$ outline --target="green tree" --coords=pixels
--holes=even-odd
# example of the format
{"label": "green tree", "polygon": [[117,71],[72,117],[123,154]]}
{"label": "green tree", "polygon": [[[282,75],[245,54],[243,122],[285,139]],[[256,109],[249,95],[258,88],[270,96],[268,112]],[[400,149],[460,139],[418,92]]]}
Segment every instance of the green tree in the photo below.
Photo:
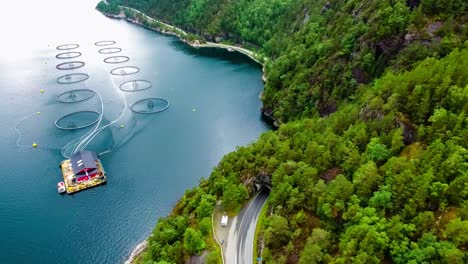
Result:
{"label": "green tree", "polygon": [[442,263],[464,263],[464,254],[459,250],[451,243],[446,241],[438,241],[436,237],[433,234],[425,233],[418,242],[411,245],[411,249],[404,254],[401,258],[397,258],[402,262],[399,263],[428,263],[432,260],[438,260]]}
{"label": "green tree", "polygon": [[238,209],[243,201],[248,197],[248,193],[245,187],[241,184],[228,183],[224,188],[223,197],[223,205],[226,211],[227,210],[234,210]]}
{"label": "green tree", "polygon": [[265,240],[268,245],[273,248],[278,248],[282,245],[286,244],[289,240],[291,235],[291,231],[289,229],[289,225],[287,219],[281,216],[277,215],[272,215],[268,222],[268,227],[265,231]]}
{"label": "green tree", "polygon": [[208,236],[212,231],[212,222],[211,217],[204,217],[199,223],[199,229],[201,233],[205,236]]}
{"label": "green tree", "polygon": [[311,236],[307,240],[306,244],[302,252],[300,257],[299,264],[309,264],[324,263],[328,261],[330,257],[328,253],[331,242],[330,234],[325,230],[318,228],[313,229]]}
{"label": "green tree", "polygon": [[426,212],[421,212],[415,217],[411,221],[414,225],[416,227],[415,234],[416,237],[420,237],[424,233],[430,232],[433,227],[434,227],[435,221],[435,217],[433,212],[429,211],[424,211]]}
{"label": "green tree", "polygon": [[184,248],[191,254],[197,254],[201,252],[202,250],[206,248],[206,244],[200,231],[194,229],[189,227],[185,232],[184,235]]}
{"label": "green tree", "polygon": [[353,175],[353,184],[356,190],[356,194],[361,197],[369,197],[378,187],[378,185],[381,181],[383,177],[379,173],[377,167],[375,163],[371,161],[361,166]]}
{"label": "green tree", "polygon": [[392,193],[389,191],[387,186],[383,186],[382,189],[374,193],[369,202],[369,205],[377,209],[381,209],[386,210],[384,209],[392,208],[393,205],[392,200]]}
{"label": "green tree", "polygon": [[386,159],[389,155],[390,153],[386,146],[380,143],[380,142],[379,138],[372,138],[370,142],[367,146],[367,153],[370,159],[376,161],[382,161]]}
{"label": "green tree", "polygon": [[444,236],[448,239],[453,242],[454,245],[459,247],[461,246],[465,247],[468,246],[468,221],[466,220],[463,221],[459,218],[457,218],[448,223],[445,230],[444,231]]}
{"label": "green tree", "polygon": [[196,210],[197,217],[200,219],[211,216],[215,203],[215,198],[214,196],[205,194],[205,195],[202,196],[199,204]]}

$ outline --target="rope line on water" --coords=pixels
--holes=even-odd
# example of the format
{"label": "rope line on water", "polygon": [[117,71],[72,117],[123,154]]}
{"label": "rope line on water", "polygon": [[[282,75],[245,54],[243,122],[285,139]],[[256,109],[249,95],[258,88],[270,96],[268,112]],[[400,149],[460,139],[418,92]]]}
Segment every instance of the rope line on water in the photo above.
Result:
{"label": "rope line on water", "polygon": [[18,128],[18,126],[26,120],[32,117],[40,114],[40,112],[36,112],[32,114],[24,117],[18,122],[15,125],[15,130],[18,135],[17,139],[16,144],[19,148],[33,148],[33,146],[25,146],[20,144],[21,137],[22,135]]}

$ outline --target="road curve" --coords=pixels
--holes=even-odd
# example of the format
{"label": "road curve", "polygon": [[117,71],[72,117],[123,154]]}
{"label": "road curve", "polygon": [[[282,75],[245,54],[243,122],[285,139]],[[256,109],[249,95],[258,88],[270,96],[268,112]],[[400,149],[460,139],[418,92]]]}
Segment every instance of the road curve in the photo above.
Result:
{"label": "road curve", "polygon": [[253,247],[256,227],[260,213],[269,195],[269,191],[267,188],[263,188],[239,213],[233,220],[229,233],[228,239],[226,242],[226,247],[225,264],[251,264],[253,261],[253,254],[254,250]]}

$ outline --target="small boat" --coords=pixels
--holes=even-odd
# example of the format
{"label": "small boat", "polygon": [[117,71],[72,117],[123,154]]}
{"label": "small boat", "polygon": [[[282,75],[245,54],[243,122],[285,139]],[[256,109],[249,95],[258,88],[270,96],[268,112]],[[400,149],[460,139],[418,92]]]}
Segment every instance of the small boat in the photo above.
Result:
{"label": "small boat", "polygon": [[60,194],[64,193],[66,192],[66,188],[64,182],[59,182],[57,185],[57,189]]}

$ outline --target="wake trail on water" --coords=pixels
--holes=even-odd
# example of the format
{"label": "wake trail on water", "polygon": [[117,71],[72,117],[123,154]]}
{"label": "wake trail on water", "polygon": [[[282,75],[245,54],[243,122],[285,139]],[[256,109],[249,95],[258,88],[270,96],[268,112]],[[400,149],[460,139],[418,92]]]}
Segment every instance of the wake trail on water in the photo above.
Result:
{"label": "wake trail on water", "polygon": [[[111,75],[109,71],[108,73],[108,77],[110,78],[115,89],[117,89],[117,92],[120,96],[123,102],[124,106],[119,115],[119,116],[108,124],[96,130],[83,140],[78,145],[74,152],[75,153],[82,150],[87,147],[90,142],[103,130],[108,127],[118,122],[123,118],[124,114],[128,107],[128,103],[126,98],[122,91],[121,92]],[[113,150],[110,149],[100,153],[99,155],[107,153],[109,153]],[[100,97],[101,103],[102,101],[102,97],[101,97],[98,92],[98,96]],[[102,102],[102,112],[104,108],[103,103]],[[103,114],[101,114],[102,118]],[[96,128],[98,127],[97,125]]]}
{"label": "wake trail on water", "polygon": [[[101,111],[97,122],[93,129],[92,129],[82,136],[73,140],[68,143],[62,148],[61,153],[63,157],[68,158],[74,154],[78,152],[77,150],[80,143],[86,140],[89,136],[93,134],[99,126],[102,121],[103,116],[104,112],[104,105],[103,100],[99,92],[93,90],[96,94],[98,96],[101,108]],[[85,87],[88,88],[88,78],[85,82]],[[71,151],[68,155],[67,152],[71,147]],[[90,76],[89,70],[87,70],[87,74]]]}

